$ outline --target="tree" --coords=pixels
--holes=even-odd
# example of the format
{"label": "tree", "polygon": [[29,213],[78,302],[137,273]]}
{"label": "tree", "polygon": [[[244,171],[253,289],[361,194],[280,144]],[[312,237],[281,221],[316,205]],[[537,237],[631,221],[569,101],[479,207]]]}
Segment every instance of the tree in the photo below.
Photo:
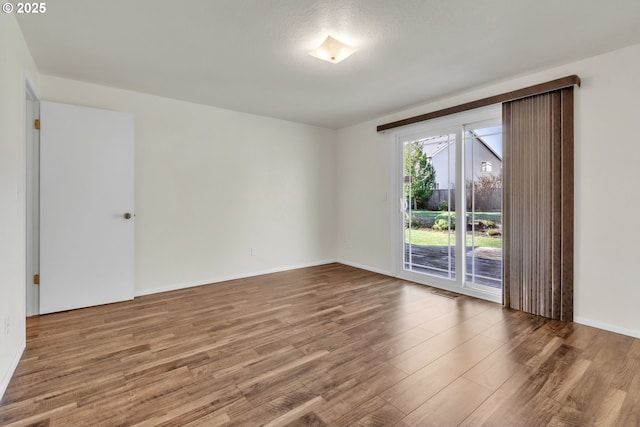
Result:
{"label": "tree", "polygon": [[[494,175],[490,174],[477,177],[475,181],[473,181],[472,186],[475,197],[475,211],[491,211],[497,201],[499,202],[501,195],[500,191],[502,188],[502,178],[501,174]],[[494,203],[491,202],[493,198]]]}
{"label": "tree", "polygon": [[420,207],[424,208],[432,194],[435,187],[435,170],[429,158],[419,142],[413,142],[404,146],[404,169],[406,179],[409,185],[405,185],[405,197],[413,202],[413,209]]}

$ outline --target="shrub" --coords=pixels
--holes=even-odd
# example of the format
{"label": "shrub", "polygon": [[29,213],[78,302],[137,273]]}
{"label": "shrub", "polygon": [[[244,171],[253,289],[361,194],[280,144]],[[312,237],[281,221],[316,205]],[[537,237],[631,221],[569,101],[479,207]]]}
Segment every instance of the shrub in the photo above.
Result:
{"label": "shrub", "polygon": [[412,216],[410,221],[408,217],[405,217],[405,227],[409,227],[413,229],[417,229],[421,227],[421,223],[419,218]]}
{"label": "shrub", "polygon": [[438,210],[446,212],[449,208],[449,205],[447,201],[441,201],[437,206]]}
{"label": "shrub", "polygon": [[[450,229],[455,231],[455,213],[451,212],[452,213],[447,212],[439,214],[435,218],[434,224],[431,228],[435,230],[445,231]],[[450,218],[450,223],[448,222]]]}
{"label": "shrub", "polygon": [[479,223],[486,229],[494,229],[497,227],[494,221],[488,220],[480,220]]}
{"label": "shrub", "polygon": [[[448,220],[444,219],[437,219],[432,227],[432,229],[440,231],[445,231],[449,229],[449,225]],[[455,227],[452,223],[452,229],[455,229]]]}
{"label": "shrub", "polygon": [[467,230],[481,231],[498,228],[495,222],[490,220],[477,220],[472,223],[469,222],[469,218],[467,216]]}

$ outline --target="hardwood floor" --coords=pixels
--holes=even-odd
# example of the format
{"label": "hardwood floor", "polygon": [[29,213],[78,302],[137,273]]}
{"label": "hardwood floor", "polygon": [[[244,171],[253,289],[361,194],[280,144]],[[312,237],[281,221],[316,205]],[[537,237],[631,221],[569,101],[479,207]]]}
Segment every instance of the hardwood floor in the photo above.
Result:
{"label": "hardwood floor", "polygon": [[451,298],[434,293],[431,288],[337,264],[332,264],[137,298],[133,301],[31,318],[27,321],[27,348],[0,405],[0,426],[216,426],[220,425],[315,426],[640,426],[640,340],[576,324],[553,321],[504,309],[499,305],[462,296]]}

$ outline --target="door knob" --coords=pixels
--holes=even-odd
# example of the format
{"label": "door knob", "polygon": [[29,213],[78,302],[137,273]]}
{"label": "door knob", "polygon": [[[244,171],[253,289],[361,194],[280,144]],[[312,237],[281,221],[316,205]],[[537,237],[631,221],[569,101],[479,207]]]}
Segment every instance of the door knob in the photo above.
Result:
{"label": "door knob", "polygon": [[130,213],[128,212],[123,215],[124,219],[128,219],[127,220],[132,218],[133,215]]}

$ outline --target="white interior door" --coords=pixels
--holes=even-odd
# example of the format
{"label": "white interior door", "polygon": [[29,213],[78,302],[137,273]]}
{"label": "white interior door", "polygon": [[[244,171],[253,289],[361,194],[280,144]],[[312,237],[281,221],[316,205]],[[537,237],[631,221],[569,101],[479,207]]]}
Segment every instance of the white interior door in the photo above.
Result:
{"label": "white interior door", "polygon": [[132,114],[42,101],[40,107],[41,127],[40,148],[40,313],[42,314],[132,299],[134,294],[134,127]]}

